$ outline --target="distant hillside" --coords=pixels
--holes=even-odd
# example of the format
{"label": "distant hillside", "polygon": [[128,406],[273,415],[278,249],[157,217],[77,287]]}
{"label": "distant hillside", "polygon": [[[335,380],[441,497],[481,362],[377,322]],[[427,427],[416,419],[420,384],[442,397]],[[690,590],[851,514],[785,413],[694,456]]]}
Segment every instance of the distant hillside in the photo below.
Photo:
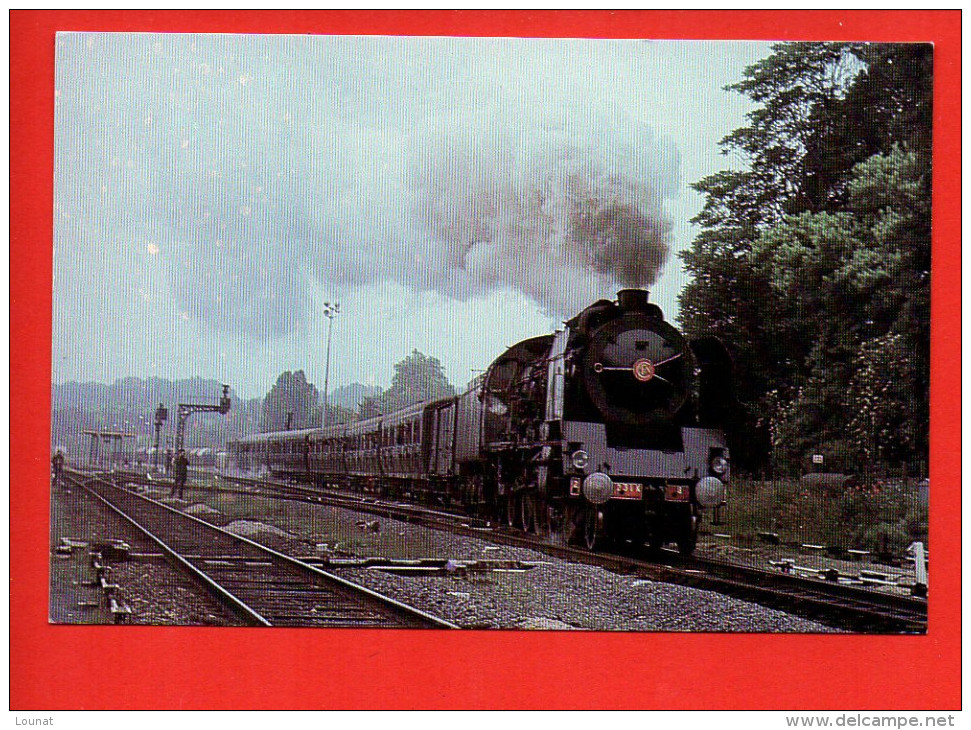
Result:
{"label": "distant hillside", "polygon": [[[70,458],[80,456],[87,444],[81,433],[83,429],[120,431],[135,434],[138,447],[154,444],[154,415],[159,403],[164,403],[170,413],[162,431],[163,439],[174,440],[178,403],[218,403],[221,393],[221,385],[218,381],[199,378],[172,381],[167,379],[126,377],[109,384],[92,382],[70,382],[52,385],[52,420],[51,447],[67,449]],[[186,446],[223,446],[227,441],[258,430],[261,399],[239,400],[231,389],[232,406],[229,414],[194,414],[187,423]]]}
{"label": "distant hillside", "polygon": [[357,411],[360,404],[365,398],[375,397],[381,393],[382,389],[378,386],[369,386],[354,382],[348,385],[342,386],[334,390],[330,393],[329,400],[330,405],[340,406],[352,411]]}
{"label": "distant hillside", "polygon": [[[119,408],[136,412],[154,411],[160,402],[172,409],[179,403],[217,403],[221,395],[221,385],[218,381],[196,378],[174,381],[158,378],[143,379],[134,377],[126,377],[109,384],[93,382],[70,382],[52,385],[52,409],[75,408],[86,412],[97,413]],[[235,399],[235,393],[230,391],[231,396]]]}

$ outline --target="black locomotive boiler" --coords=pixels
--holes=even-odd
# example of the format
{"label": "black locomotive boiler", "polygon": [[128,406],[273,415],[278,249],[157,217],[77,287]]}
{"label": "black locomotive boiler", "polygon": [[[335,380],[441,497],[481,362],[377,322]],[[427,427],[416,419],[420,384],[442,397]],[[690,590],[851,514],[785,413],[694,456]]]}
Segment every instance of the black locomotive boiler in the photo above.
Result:
{"label": "black locomotive boiler", "polygon": [[730,476],[729,453],[724,430],[733,402],[730,357],[714,337],[687,341],[649,300],[644,289],[621,290],[616,302],[602,300],[592,304],[554,333],[528,339],[509,348],[462,395],[414,405],[387,415],[327,428],[257,434],[230,445],[237,467],[266,469],[275,474],[306,478],[321,486],[334,485],[377,491],[401,498],[462,505],[469,511],[525,529],[583,542],[593,550],[612,540],[657,546],[675,541],[683,554],[693,552],[703,511],[723,504]]}

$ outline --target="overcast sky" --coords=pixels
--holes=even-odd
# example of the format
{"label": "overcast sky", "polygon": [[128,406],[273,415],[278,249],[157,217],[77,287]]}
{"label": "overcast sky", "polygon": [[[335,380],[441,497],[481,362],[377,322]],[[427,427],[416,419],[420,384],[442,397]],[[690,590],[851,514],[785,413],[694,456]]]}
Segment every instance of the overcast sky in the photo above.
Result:
{"label": "overcast sky", "polygon": [[341,301],[333,332],[330,387],[355,381],[388,386],[395,363],[415,349],[439,358],[458,388],[514,341],[548,332],[598,297],[612,297],[621,286],[646,286],[671,320],[684,279],[676,253],[688,245],[701,199],[687,187],[705,175],[740,162],[721,156],[716,142],[744,121],[745,99],[722,90],[770,49],[763,43],[133,34],[62,34],[58,36],[55,102],[54,380],[111,381],[120,376],[209,377],[230,383],[243,398],[264,395],[281,371],[302,369],[322,388],[328,320],[320,312],[323,301]]}

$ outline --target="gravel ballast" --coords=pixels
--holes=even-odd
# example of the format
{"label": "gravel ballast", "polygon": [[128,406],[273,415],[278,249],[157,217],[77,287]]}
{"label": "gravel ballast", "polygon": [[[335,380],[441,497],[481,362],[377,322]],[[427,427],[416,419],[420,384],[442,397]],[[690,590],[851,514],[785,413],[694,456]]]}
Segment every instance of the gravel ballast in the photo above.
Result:
{"label": "gravel ballast", "polygon": [[[718,593],[621,574],[595,566],[574,563],[530,549],[490,543],[488,529],[473,538],[331,506],[211,491],[197,486],[186,491],[185,500],[169,499],[166,490],[148,492],[175,508],[292,555],[319,562],[328,571],[467,629],[537,630],[777,632],[832,632],[828,626]],[[172,625],[231,624],[233,620],[204,592],[156,556],[117,563],[113,574],[132,610],[131,623]],[[93,541],[110,537],[129,540],[135,554],[158,552],[115,516],[107,516],[91,498],[62,492],[54,494],[52,556],[59,537],[67,535]],[[110,621],[102,609],[77,608],[78,580],[86,555],[76,551],[72,559],[51,557],[60,568],[52,571],[52,621],[70,623]],[[391,573],[404,561],[434,561],[440,571],[426,564],[405,574]]]}
{"label": "gravel ballast", "polygon": [[[459,535],[331,506],[261,498],[239,499],[211,493],[204,499],[222,514],[221,521],[248,518],[245,530],[256,539],[272,537],[272,547],[281,548],[279,529],[289,537],[281,546],[295,556],[324,559],[324,569],[466,628],[628,631],[806,632],[832,632],[835,628],[714,592],[657,582],[560,559],[526,548],[491,544],[484,530],[482,538]],[[377,567],[346,566],[356,558],[451,560],[459,569],[432,575],[397,575]],[[502,571],[462,571],[464,563],[499,561]],[[522,563],[527,569],[510,572],[508,563]]]}
{"label": "gravel ballast", "polygon": [[[109,601],[99,586],[94,585],[96,576],[91,564],[91,554],[99,544],[115,539],[122,540],[131,548],[131,559],[107,561],[110,566],[110,582],[117,585],[116,598],[132,609],[126,623],[146,625],[239,625],[237,619],[182,572],[172,567],[161,555],[158,547],[117,515],[79,488],[54,488],[51,498],[51,525],[50,622],[68,624],[101,624],[113,622]],[[69,554],[57,552],[64,538],[68,538],[73,547]]]}

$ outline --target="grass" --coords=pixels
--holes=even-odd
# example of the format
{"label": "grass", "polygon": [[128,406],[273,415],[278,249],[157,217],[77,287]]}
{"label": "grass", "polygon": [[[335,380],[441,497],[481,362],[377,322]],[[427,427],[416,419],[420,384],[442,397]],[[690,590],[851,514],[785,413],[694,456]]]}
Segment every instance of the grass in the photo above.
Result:
{"label": "grass", "polygon": [[831,495],[820,489],[807,489],[794,480],[757,481],[736,479],[729,489],[728,506],[722,513],[723,525],[715,529],[731,533],[740,543],[757,541],[759,532],[777,533],[782,541],[818,544],[843,550],[857,549],[900,556],[912,541],[928,542],[927,505],[917,495],[916,489],[902,484],[885,484],[873,489],[850,489]]}

